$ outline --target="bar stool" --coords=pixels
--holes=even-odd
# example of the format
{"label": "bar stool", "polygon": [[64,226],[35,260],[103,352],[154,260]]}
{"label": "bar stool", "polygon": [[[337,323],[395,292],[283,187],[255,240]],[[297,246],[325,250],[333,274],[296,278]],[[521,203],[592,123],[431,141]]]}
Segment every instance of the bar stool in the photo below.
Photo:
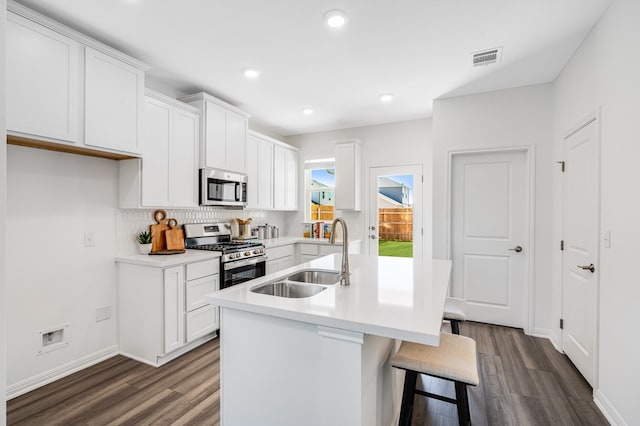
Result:
{"label": "bar stool", "polygon": [[[477,367],[476,345],[474,340],[468,337],[445,333],[440,333],[440,346],[432,346],[403,341],[398,352],[391,360],[391,366],[405,370],[405,376],[399,426],[411,426],[414,396],[416,394],[436,399],[457,405],[459,425],[466,426],[471,424],[467,389],[467,385],[475,386],[479,384],[479,379]],[[456,398],[454,399],[416,389],[417,374],[422,374],[455,382],[454,383]]]}
{"label": "bar stool", "polygon": [[450,321],[452,333],[458,335],[460,334],[459,327],[459,323],[466,320],[465,310],[466,304],[465,300],[451,297],[447,297],[445,302],[444,313],[443,319]]}

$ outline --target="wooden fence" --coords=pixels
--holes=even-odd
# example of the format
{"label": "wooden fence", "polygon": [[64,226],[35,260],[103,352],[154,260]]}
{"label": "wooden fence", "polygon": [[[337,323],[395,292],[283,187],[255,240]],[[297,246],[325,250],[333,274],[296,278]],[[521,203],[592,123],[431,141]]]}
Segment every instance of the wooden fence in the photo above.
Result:
{"label": "wooden fence", "polygon": [[311,220],[334,220],[334,206],[325,206],[321,205],[311,204]]}
{"label": "wooden fence", "polygon": [[408,241],[412,241],[413,237],[413,208],[378,208],[379,239],[382,240]]}

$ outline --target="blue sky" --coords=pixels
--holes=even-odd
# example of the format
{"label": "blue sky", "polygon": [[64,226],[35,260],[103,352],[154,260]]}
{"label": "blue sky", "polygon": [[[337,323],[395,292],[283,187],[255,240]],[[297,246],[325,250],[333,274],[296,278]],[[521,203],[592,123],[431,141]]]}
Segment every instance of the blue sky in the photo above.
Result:
{"label": "blue sky", "polygon": [[314,169],[311,173],[312,179],[328,186],[333,187],[335,186],[335,174],[330,174],[324,169]]}

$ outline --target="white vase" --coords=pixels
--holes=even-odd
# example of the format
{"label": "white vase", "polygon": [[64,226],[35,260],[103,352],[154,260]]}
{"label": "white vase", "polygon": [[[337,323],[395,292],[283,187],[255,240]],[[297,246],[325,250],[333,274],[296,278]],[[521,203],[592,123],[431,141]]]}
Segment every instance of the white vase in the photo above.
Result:
{"label": "white vase", "polygon": [[140,255],[141,254],[148,254],[150,253],[152,248],[152,244],[150,243],[148,244],[139,244],[138,246]]}

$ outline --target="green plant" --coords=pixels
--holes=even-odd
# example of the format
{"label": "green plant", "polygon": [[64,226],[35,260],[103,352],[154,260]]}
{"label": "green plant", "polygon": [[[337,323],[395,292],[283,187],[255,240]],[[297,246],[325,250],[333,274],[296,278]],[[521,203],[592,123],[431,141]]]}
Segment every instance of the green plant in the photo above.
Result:
{"label": "green plant", "polygon": [[140,231],[137,235],[136,237],[139,244],[148,244],[152,243],[152,236],[150,232],[148,231]]}

